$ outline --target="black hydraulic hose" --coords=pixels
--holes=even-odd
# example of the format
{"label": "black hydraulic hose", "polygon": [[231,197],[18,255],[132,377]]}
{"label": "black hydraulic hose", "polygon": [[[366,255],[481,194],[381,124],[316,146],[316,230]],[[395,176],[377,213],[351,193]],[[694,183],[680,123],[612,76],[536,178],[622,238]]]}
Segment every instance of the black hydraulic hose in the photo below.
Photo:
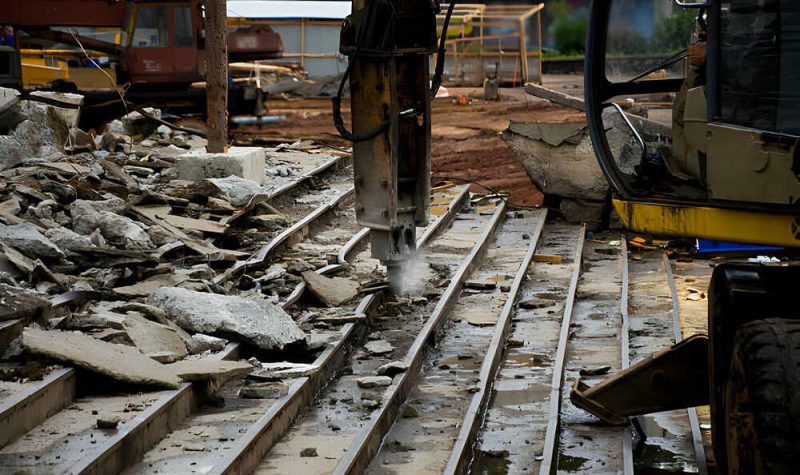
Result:
{"label": "black hydraulic hose", "polygon": [[445,59],[445,46],[449,24],[456,2],[455,0],[451,0],[443,23],[443,27],[438,49],[437,56],[435,73],[432,81],[430,95],[431,99],[434,99],[441,85]]}
{"label": "black hydraulic hose", "polygon": [[359,56],[364,40],[368,26],[374,15],[376,1],[370,1],[369,8],[365,23],[356,42],[356,48],[352,58],[348,61],[348,65],[341,80],[336,94],[332,99],[332,110],[335,128],[344,139],[354,143],[368,140],[376,137],[389,128],[389,121],[384,121],[370,131],[359,133],[349,131],[345,126],[341,111],[341,103],[345,84],[351,73],[354,61]]}
{"label": "black hydraulic hose", "polygon": [[[344,139],[355,143],[371,139],[379,135],[388,129],[390,121],[384,121],[370,131],[357,134],[348,130],[345,126],[341,111],[341,104],[345,84],[350,75],[353,62],[359,55],[367,27],[374,14],[374,0],[370,5],[366,24],[356,45],[356,50],[349,62],[338,88],[337,93],[332,99],[332,109],[335,128]],[[454,0],[450,2],[444,21],[442,33],[438,47],[435,73],[431,83],[430,94],[431,100],[435,97],[441,85],[445,56],[445,43],[450,20],[456,3]]]}

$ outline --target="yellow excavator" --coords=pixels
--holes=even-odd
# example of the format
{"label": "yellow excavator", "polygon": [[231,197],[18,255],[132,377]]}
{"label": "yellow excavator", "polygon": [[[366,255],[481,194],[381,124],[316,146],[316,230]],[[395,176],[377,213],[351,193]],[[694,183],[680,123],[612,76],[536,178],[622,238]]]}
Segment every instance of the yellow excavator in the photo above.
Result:
{"label": "yellow excavator", "polygon": [[[585,97],[588,126],[598,162],[612,190],[614,207],[628,229],[643,233],[800,248],[800,1],[780,0],[675,0],[676,7],[696,11],[696,42],[674,60],[688,59],[688,73],[682,78],[642,73],[624,81],[615,81],[606,62],[612,8],[631,8],[630,0],[594,0],[591,5],[585,57]],[[800,265],[791,262],[778,265],[727,263],[715,267],[709,291],[708,335],[694,336],[589,388],[578,381],[571,395],[572,402],[611,424],[628,424],[630,417],[646,413],[711,404],[714,455],[720,474],[796,473],[794,463],[800,459],[800,312],[794,305],[794,292],[800,291]],[[357,216],[360,224],[371,228],[372,254],[388,265],[390,283],[413,250],[415,227],[426,224],[430,187],[430,102],[442,78],[444,40],[437,41],[436,15],[444,8],[435,0],[353,0],[353,12],[342,25],[341,52],[351,59],[333,106],[335,123],[342,136],[353,141]],[[615,101],[615,97],[676,92],[670,147],[656,146],[646,139]],[[636,166],[622,166],[609,144],[607,119],[616,113],[639,147]],[[349,79],[353,131],[346,128],[340,112],[341,95]],[[438,54],[433,80],[429,82],[429,58]],[[447,31],[454,3],[450,2],[441,31]]]}
{"label": "yellow excavator", "polygon": [[[676,0],[678,7],[696,10],[697,26],[695,42],[687,48],[688,70],[685,78],[648,80],[640,75],[625,81],[609,80],[606,62],[610,13],[624,1],[605,0],[592,2],[585,58],[585,94],[588,125],[598,162],[613,191],[613,204],[627,229],[643,233],[798,248],[800,242],[800,2],[783,0],[711,0],[688,3]],[[711,404],[713,446],[719,474],[795,473],[800,456],[800,314],[794,304],[794,293],[800,289],[800,265],[792,261],[778,265],[728,262],[715,267],[709,288],[708,335],[694,336],[590,388],[576,382],[570,400],[609,423],[626,424],[629,417],[652,412]],[[654,151],[629,120],[625,120],[641,149],[640,161],[632,172],[623,170],[609,145],[605,112],[617,96],[677,92],[673,111],[671,148]]]}

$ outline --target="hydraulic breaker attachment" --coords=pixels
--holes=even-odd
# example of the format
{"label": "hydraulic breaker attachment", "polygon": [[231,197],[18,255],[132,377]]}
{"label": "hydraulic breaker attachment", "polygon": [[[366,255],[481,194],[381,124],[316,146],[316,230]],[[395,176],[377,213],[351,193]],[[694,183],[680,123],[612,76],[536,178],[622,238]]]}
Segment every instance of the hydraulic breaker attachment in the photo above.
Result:
{"label": "hydraulic breaker attachment", "polygon": [[430,120],[432,91],[429,82],[429,57],[437,51],[436,14],[439,10],[438,2],[427,0],[353,0],[353,14],[347,17],[341,32],[340,51],[349,57],[349,65],[345,75],[349,80],[352,117],[352,131],[346,130],[342,121],[339,103],[342,89],[334,100],[334,121],[341,135],[353,142],[356,217],[359,224],[370,228],[371,254],[388,266],[390,283],[398,278],[399,267],[415,250],[416,228],[427,224],[429,217],[430,191]]}
{"label": "hydraulic breaker attachment", "polygon": [[694,335],[667,349],[657,353],[622,371],[616,373],[594,387],[590,387],[579,379],[575,381],[569,398],[574,405],[596,416],[606,423],[614,425],[626,425],[629,417],[643,414],[697,406],[709,404],[709,383],[708,362],[709,340],[706,335]]}

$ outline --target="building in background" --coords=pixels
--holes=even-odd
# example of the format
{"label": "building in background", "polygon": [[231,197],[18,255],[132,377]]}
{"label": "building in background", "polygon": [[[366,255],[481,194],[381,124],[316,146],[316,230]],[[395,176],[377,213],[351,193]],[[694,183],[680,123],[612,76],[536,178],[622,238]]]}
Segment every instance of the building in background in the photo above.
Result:
{"label": "building in background", "polygon": [[256,0],[228,0],[228,10],[229,24],[237,26],[267,24],[282,37],[284,48],[283,58],[269,61],[275,63],[297,63],[303,66],[310,78],[319,78],[339,75],[347,68],[347,59],[339,53],[339,35],[342,22],[351,10],[351,1]]}

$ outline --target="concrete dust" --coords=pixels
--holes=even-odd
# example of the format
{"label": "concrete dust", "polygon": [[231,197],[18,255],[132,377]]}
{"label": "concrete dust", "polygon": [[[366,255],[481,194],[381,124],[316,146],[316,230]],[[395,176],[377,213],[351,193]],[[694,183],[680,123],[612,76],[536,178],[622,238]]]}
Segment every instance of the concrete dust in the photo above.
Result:
{"label": "concrete dust", "polygon": [[392,279],[397,279],[391,283],[397,289],[401,295],[420,296],[425,292],[426,283],[435,276],[428,262],[427,252],[425,250],[419,251],[414,252],[412,256],[400,266],[392,277]]}

